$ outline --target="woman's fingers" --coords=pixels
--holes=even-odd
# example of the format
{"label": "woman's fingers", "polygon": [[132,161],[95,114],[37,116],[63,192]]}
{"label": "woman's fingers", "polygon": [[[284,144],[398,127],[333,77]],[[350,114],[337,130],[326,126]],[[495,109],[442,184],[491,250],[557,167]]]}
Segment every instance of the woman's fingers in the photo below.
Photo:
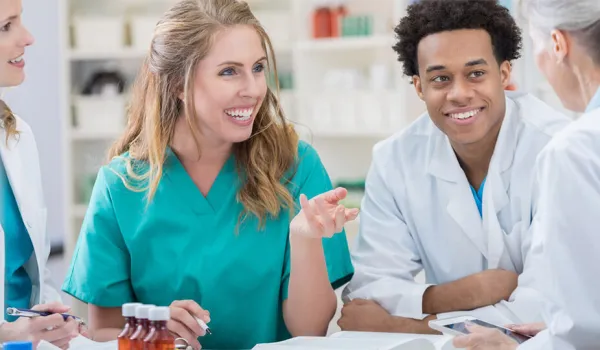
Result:
{"label": "woman's fingers", "polygon": [[355,220],[358,216],[359,212],[360,212],[358,208],[353,208],[351,209],[345,209],[345,214],[346,222]]}
{"label": "woman's fingers", "polygon": [[335,234],[341,232],[346,222],[354,220],[358,217],[359,209],[347,209],[342,205],[338,205],[337,202],[346,196],[347,191],[341,187],[320,195],[310,200],[302,193],[299,199],[304,219],[308,227],[304,226],[304,231],[310,230],[310,236],[315,237],[331,237]]}
{"label": "woman's fingers", "polygon": [[204,332],[192,314],[186,309],[179,307],[171,307],[171,319],[178,322],[184,326],[196,337],[204,335]]}
{"label": "woman's fingers", "polygon": [[73,332],[67,324],[66,324],[59,327],[39,333],[40,334],[40,338],[54,344],[55,343],[62,343],[67,342],[74,338]]}
{"label": "woman's fingers", "polygon": [[339,187],[334,189],[323,194],[322,195],[323,199],[329,204],[334,205],[338,205],[339,201],[344,199],[345,197],[346,199],[347,193],[348,193],[346,189],[342,187]]}
{"label": "woman's fingers", "polygon": [[314,232],[315,234],[319,234],[322,230],[322,226],[320,222],[317,217],[315,210],[311,202],[307,198],[303,193],[300,198],[301,207],[305,218],[309,226],[310,230]]}
{"label": "woman's fingers", "polygon": [[39,311],[55,313],[64,313],[68,312],[71,308],[70,307],[58,302],[54,302],[54,303],[43,304],[35,305],[32,309],[32,310]]}
{"label": "woman's fingers", "polygon": [[53,315],[41,317],[36,317],[31,319],[29,325],[30,333],[39,334],[46,332],[49,329],[56,329],[62,327],[66,323],[63,318],[61,314],[53,314]]}
{"label": "woman's fingers", "polygon": [[179,301],[178,300],[177,305],[186,310],[193,316],[194,316],[206,322],[210,322],[210,315],[209,311],[202,308],[199,304],[192,300],[182,300],[184,301]]}
{"label": "woman's fingers", "polygon": [[200,349],[200,344],[193,332],[189,330],[186,326],[179,322],[172,319],[167,322],[167,327],[176,337],[185,339],[188,343],[190,345],[195,349]]}
{"label": "woman's fingers", "polygon": [[481,336],[478,334],[470,334],[472,335],[458,336],[453,339],[453,343],[452,343],[455,348],[462,349],[470,349],[481,344]]}
{"label": "woman's fingers", "polygon": [[520,333],[525,335],[534,336],[545,329],[546,325],[543,323],[534,323],[534,324],[512,325],[507,326],[506,328],[508,328],[515,331],[515,332]]}
{"label": "woman's fingers", "polygon": [[315,202],[317,209],[319,221],[321,222],[323,229],[323,236],[327,237],[331,237],[334,233],[336,224],[335,221],[335,216],[332,216],[322,196],[318,196],[315,200]]}
{"label": "woman's fingers", "polygon": [[342,231],[346,222],[346,218],[345,211],[344,207],[340,206],[339,205],[336,209],[335,214],[335,233],[338,233]]}
{"label": "woman's fingers", "polygon": [[64,338],[64,339],[57,341],[53,342],[52,344],[57,347],[61,349],[65,350],[69,349],[69,345],[72,338]]}

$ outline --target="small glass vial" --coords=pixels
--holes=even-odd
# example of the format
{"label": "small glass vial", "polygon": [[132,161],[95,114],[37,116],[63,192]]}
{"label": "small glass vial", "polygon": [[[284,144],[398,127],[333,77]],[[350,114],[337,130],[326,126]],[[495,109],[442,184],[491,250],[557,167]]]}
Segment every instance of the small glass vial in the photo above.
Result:
{"label": "small glass vial", "polygon": [[139,305],[136,310],[137,327],[130,339],[130,350],[143,350],[143,341],[148,333],[149,331],[149,311],[157,305]]}
{"label": "small glass vial", "polygon": [[131,350],[130,343],[130,339],[136,329],[137,324],[135,314],[136,310],[138,306],[143,305],[140,303],[127,303],[122,306],[122,314],[125,319],[126,323],[122,331],[118,337],[118,350]]}
{"label": "small glass vial", "polygon": [[149,319],[151,323],[151,327],[149,333],[144,340],[144,350],[175,350],[175,337],[168,331],[167,324],[170,318],[170,309],[167,307],[157,307],[150,310]]}

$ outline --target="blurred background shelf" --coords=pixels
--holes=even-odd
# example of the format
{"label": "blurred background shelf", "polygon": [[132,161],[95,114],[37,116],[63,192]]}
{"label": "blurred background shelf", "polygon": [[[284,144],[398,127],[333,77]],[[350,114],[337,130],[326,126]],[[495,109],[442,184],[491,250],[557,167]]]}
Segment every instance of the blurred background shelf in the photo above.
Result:
{"label": "blurred background shelf", "polygon": [[147,54],[149,50],[145,50],[133,48],[123,48],[118,50],[101,51],[101,50],[96,51],[92,50],[76,50],[78,49],[69,50],[68,55],[69,59],[73,61],[98,61],[120,59],[137,59],[142,60]]}
{"label": "blurred background shelf", "polygon": [[302,51],[326,51],[349,50],[367,50],[384,48],[390,50],[394,43],[393,37],[386,35],[378,35],[380,36],[349,37],[316,39],[301,41],[296,45],[296,49]]}
{"label": "blurred background shelf", "polygon": [[114,140],[118,138],[122,132],[121,130],[109,131],[103,131],[81,130],[73,130],[71,133],[71,137],[73,141],[110,141]]}

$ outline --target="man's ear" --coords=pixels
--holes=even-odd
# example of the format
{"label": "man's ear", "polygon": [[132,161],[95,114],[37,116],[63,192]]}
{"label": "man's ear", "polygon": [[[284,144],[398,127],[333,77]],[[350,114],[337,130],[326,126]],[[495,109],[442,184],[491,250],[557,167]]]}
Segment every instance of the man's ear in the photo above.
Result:
{"label": "man's ear", "polygon": [[415,90],[417,94],[421,100],[424,100],[424,96],[423,95],[421,81],[419,76],[418,75],[414,75],[412,78],[412,80]]}
{"label": "man's ear", "polygon": [[503,89],[507,89],[507,88],[511,83],[512,64],[508,61],[505,61],[501,63],[500,68],[501,83],[503,87]]}

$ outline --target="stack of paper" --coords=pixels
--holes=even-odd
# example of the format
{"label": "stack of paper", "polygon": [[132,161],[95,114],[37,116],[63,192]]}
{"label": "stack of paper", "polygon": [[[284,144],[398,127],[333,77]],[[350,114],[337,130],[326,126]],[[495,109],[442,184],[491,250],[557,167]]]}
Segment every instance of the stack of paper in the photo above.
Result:
{"label": "stack of paper", "polygon": [[446,336],[418,335],[410,334],[374,333],[360,332],[338,332],[327,338],[321,337],[300,337],[294,338],[281,342],[269,344],[260,344],[254,347],[253,350],[296,350],[300,349],[315,350],[406,350],[453,350],[450,338]]}
{"label": "stack of paper", "polygon": [[[117,341],[105,342],[96,342],[86,338],[82,336],[79,336],[71,341],[69,345],[69,350],[118,350],[118,345]],[[47,342],[42,341],[37,348],[37,350],[59,350],[61,349]]]}

